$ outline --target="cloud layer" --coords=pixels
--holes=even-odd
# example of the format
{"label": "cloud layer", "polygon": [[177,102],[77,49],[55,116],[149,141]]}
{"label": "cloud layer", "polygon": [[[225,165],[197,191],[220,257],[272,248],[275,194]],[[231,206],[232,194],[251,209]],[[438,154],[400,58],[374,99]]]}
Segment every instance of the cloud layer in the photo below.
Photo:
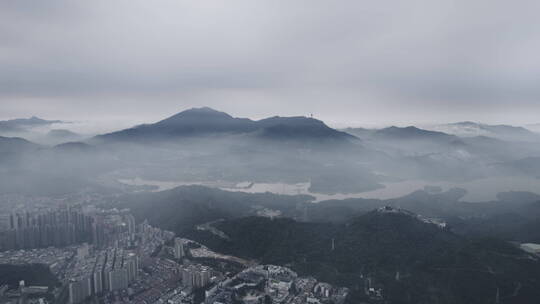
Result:
{"label": "cloud layer", "polygon": [[109,1],[24,1],[0,1],[0,118],[34,114],[66,119],[123,119],[135,122],[154,120],[188,107],[206,105],[218,108],[239,116],[260,117],[270,115],[304,115],[312,113],[333,123],[365,124],[402,123],[462,120],[480,120],[489,122],[532,123],[540,109],[540,30],[536,20],[540,5],[539,1],[415,1],[151,1],[129,0]]}

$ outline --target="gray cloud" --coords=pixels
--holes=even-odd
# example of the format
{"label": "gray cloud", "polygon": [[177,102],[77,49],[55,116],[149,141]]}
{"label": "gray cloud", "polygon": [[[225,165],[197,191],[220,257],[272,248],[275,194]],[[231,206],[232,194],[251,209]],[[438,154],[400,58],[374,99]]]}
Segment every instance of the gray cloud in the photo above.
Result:
{"label": "gray cloud", "polygon": [[463,120],[521,123],[533,122],[540,108],[540,90],[537,84],[540,74],[540,28],[536,23],[539,1],[442,1],[185,1],[54,1],[0,1],[0,116],[7,117],[36,114],[65,119],[78,118],[123,119],[137,122],[156,119],[187,107],[209,105],[242,116],[259,117],[276,114],[293,115],[312,113],[333,123],[400,123]]}

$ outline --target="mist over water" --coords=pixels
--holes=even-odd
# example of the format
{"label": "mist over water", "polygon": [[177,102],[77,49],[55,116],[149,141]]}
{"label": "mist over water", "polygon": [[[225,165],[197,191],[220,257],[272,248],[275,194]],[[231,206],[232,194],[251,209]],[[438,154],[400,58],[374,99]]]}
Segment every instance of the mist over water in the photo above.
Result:
{"label": "mist over water", "polygon": [[327,200],[338,200],[352,198],[381,199],[383,200],[401,197],[420,190],[424,190],[428,187],[432,186],[440,188],[441,192],[454,188],[458,188],[466,190],[466,194],[459,200],[465,202],[484,202],[497,200],[497,194],[502,192],[519,191],[535,193],[540,195],[540,179],[534,178],[512,177],[496,177],[492,178],[486,178],[464,183],[440,182],[416,180],[388,183],[383,183],[384,187],[380,189],[358,193],[340,194],[326,195],[309,191],[310,183],[298,183],[294,184],[278,183],[258,183],[244,182],[231,185],[231,182],[182,182],[166,181],[144,180],[139,178],[131,179],[122,179],[118,181],[128,185],[139,186],[148,185],[157,187],[152,191],[158,191],[169,190],[179,186],[194,185],[200,185],[217,188],[228,191],[237,191],[249,193],[263,193],[268,192],[277,194],[292,195],[298,195],[303,194],[312,196],[315,198],[313,202],[317,202]]}

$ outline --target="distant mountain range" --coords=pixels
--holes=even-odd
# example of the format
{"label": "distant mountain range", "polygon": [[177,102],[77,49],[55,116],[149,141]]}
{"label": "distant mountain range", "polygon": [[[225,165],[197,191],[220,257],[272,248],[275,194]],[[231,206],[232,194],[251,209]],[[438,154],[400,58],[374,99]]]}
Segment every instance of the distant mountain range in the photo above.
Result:
{"label": "distant mountain range", "polygon": [[[491,125],[467,121],[440,125],[434,125],[423,129],[415,126],[401,127],[393,126],[379,129],[349,128],[342,130],[333,129],[320,120],[307,117],[281,117],[277,116],[259,120],[253,120],[246,118],[237,118],[225,113],[206,107],[188,109],[156,123],[145,124],[114,132],[96,136],[93,142],[141,142],[165,140],[183,138],[192,138],[200,136],[247,135],[261,139],[292,140],[331,140],[338,141],[362,139],[384,141],[430,141],[439,143],[460,143],[460,138],[469,137],[489,137],[502,140],[521,141],[540,141],[540,135],[525,128],[508,125]],[[35,127],[64,122],[59,120],[47,120],[34,117],[0,121],[0,134],[10,134],[14,132],[22,132]],[[65,129],[54,129],[47,132],[46,137],[58,143],[84,139],[81,135]]]}
{"label": "distant mountain range", "polygon": [[245,118],[235,118],[226,113],[215,110],[207,107],[190,109],[153,124],[146,124],[96,137],[97,140],[104,142],[142,142],[201,136],[248,135],[262,139],[297,140],[307,139],[312,140],[332,140],[340,141],[356,139],[352,135],[330,128],[321,121],[312,118],[302,117],[272,117],[256,121]]}
{"label": "distant mountain range", "polygon": [[378,129],[350,128],[345,129],[344,131],[362,138],[368,138],[382,140],[432,140],[449,142],[458,139],[458,137],[441,132],[421,129],[414,126],[402,127],[391,126],[386,128]]}
{"label": "distant mountain range", "polygon": [[487,136],[506,140],[519,141],[540,141],[540,134],[531,131],[523,127],[507,125],[491,125],[467,121],[461,122],[432,126],[430,129],[462,137]]}
{"label": "distant mountain range", "polygon": [[537,133],[523,127],[507,125],[493,125],[471,122],[459,122],[455,123],[428,126],[422,129],[414,126],[402,127],[390,126],[392,127],[377,129],[355,128],[348,128],[343,131],[353,134],[361,138],[366,137],[370,137],[380,139],[415,140],[421,139],[438,140],[443,140],[447,141],[465,137],[490,137],[503,140],[520,141],[540,141],[540,134]]}
{"label": "distant mountain range", "polygon": [[9,137],[19,137],[35,143],[47,146],[51,146],[70,141],[76,141],[83,140],[85,137],[66,129],[51,129],[58,124],[66,124],[66,121],[56,120],[47,120],[34,116],[29,118],[22,118],[0,121],[0,136]]}
{"label": "distant mountain range", "polygon": [[64,121],[56,120],[45,120],[34,116],[29,118],[21,118],[9,120],[0,121],[0,132],[13,132],[22,131],[26,130],[30,128],[58,123],[62,123]]}
{"label": "distant mountain range", "polygon": [[[455,130],[479,128],[488,135],[464,137],[435,130],[422,129],[414,126],[376,129],[351,128],[343,130],[333,129],[320,120],[307,117],[274,117],[258,120],[234,117],[226,113],[205,107],[186,110],[163,120],[97,136],[87,140],[82,136],[65,129],[54,129],[35,137],[29,132],[6,136],[0,143],[0,152],[21,160],[18,165],[4,157],[4,165],[9,163],[22,174],[46,164],[47,168],[63,164],[69,174],[74,174],[77,167],[79,176],[98,179],[99,175],[113,172],[125,178],[139,177],[143,179],[173,181],[223,181],[232,182],[253,181],[261,183],[309,183],[309,191],[328,195],[358,193],[384,188],[385,183],[418,180],[456,182],[466,182],[490,177],[513,176],[536,178],[540,176],[539,168],[540,144],[534,141],[536,134],[523,128],[510,126],[493,126],[467,122],[452,124]],[[12,125],[42,125],[57,122],[34,118],[5,121]],[[31,138],[37,145],[21,138],[15,139],[10,136]]]}
{"label": "distant mountain range", "polygon": [[406,155],[418,157],[441,158],[463,160],[482,159],[491,165],[500,162],[504,162],[514,159],[524,158],[540,154],[540,135],[524,128],[504,125],[488,125],[469,122],[458,123],[433,127],[440,130],[422,129],[414,126],[402,127],[391,127],[379,129],[349,128],[342,130],[360,138],[365,146],[396,155]]}

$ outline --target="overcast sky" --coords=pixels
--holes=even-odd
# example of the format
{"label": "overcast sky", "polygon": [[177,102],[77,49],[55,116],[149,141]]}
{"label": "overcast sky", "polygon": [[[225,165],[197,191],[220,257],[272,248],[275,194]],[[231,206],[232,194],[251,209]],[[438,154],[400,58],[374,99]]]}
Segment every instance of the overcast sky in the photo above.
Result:
{"label": "overcast sky", "polygon": [[540,121],[540,24],[538,20],[540,1],[465,0],[461,1],[313,1],[272,0],[220,1],[140,1],[136,0],[46,1],[0,0],[0,119],[36,115],[52,119],[80,120],[121,125],[157,120],[187,108],[209,106],[241,117],[260,118],[272,115],[306,115],[311,114],[335,126],[427,123],[472,120],[493,123],[527,124]]}

